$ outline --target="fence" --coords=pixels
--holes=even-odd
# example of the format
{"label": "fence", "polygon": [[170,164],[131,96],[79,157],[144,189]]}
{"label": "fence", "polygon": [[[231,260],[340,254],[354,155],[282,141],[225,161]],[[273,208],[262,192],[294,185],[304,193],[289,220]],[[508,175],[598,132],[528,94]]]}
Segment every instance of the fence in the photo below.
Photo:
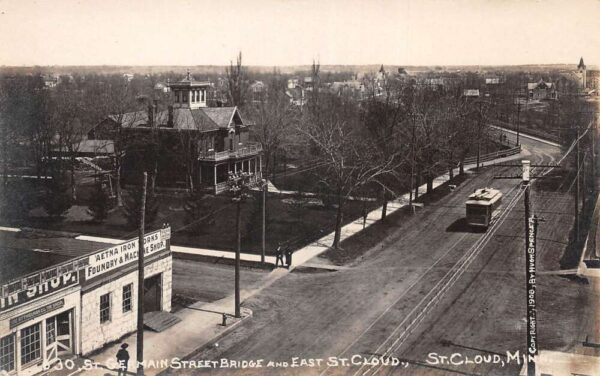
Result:
{"label": "fence", "polygon": [[[521,145],[509,149],[501,150],[496,152],[485,154],[481,154],[479,158],[480,162],[484,162],[492,160],[497,158],[501,158],[518,154],[521,152]],[[473,157],[468,157],[464,159],[464,164],[469,164],[476,163],[477,159],[477,156],[471,156]]]}

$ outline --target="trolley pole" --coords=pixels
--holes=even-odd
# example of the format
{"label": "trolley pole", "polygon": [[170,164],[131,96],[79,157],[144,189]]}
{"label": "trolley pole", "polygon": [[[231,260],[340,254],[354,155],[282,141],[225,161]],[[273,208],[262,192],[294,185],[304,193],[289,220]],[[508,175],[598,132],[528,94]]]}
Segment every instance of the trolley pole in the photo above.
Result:
{"label": "trolley pole", "polygon": [[144,296],[144,237],[145,215],[146,194],[147,186],[147,172],[143,172],[143,177],[140,208],[139,233],[138,242],[138,288],[137,311],[137,376],[144,376],[143,358],[144,348],[143,350],[144,334],[143,332],[144,328],[143,316],[144,312],[143,308]]}

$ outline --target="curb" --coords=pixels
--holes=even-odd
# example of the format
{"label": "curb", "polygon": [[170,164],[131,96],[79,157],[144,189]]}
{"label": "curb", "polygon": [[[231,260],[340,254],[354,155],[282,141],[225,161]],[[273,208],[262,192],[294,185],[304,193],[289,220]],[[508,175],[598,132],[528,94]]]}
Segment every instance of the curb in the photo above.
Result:
{"label": "curb", "polygon": [[[248,308],[242,307],[242,315],[241,319],[233,323],[228,326],[222,331],[214,337],[204,343],[199,345],[198,347],[187,354],[179,358],[181,361],[188,360],[195,355],[200,353],[209,347],[213,346],[217,342],[228,334],[234,329],[246,322],[249,319],[253,317],[253,311]],[[157,373],[156,376],[161,376],[168,375],[171,370],[170,366],[169,368],[164,369]]]}

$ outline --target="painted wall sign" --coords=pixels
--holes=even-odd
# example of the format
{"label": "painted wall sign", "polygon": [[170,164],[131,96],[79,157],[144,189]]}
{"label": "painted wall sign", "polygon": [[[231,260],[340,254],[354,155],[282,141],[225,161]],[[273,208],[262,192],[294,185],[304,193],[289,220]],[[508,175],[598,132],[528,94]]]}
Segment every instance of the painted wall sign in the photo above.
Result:
{"label": "painted wall sign", "polygon": [[26,313],[20,316],[10,319],[10,325],[9,323],[11,329],[20,325],[21,324],[31,320],[37,317],[44,315],[49,312],[62,308],[65,304],[64,299],[48,304],[39,308]]}
{"label": "painted wall sign", "polygon": [[[132,263],[138,259],[138,239],[135,239],[95,253],[88,258],[88,264],[85,268],[85,279],[89,280],[114,270],[118,268]],[[148,256],[166,249],[166,240],[163,236],[163,231],[158,231],[145,236],[144,241],[144,255]]]}
{"label": "painted wall sign", "polygon": [[24,290],[18,291],[0,299],[0,311],[4,311],[26,303],[68,287],[78,284],[78,272],[68,272],[61,275],[43,282],[34,286],[32,286]]}

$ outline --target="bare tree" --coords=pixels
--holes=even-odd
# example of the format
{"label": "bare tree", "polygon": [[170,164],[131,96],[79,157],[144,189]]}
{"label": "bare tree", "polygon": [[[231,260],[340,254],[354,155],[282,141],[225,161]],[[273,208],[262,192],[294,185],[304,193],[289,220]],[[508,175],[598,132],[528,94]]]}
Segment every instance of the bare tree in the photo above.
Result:
{"label": "bare tree", "polygon": [[107,126],[103,138],[112,141],[114,150],[114,160],[113,177],[115,184],[115,190],[117,202],[117,206],[123,206],[123,202],[121,178],[121,172],[128,142],[129,134],[123,129],[138,122],[145,115],[141,112],[131,112],[136,108],[135,95],[132,88],[121,76],[116,75],[107,78],[106,89],[101,92],[97,101],[97,105],[101,107],[101,111],[104,115],[104,124],[99,124]]}
{"label": "bare tree", "polygon": [[249,86],[246,71],[242,64],[242,52],[240,51],[237,57],[236,65],[235,66],[231,60],[230,65],[226,70],[227,78],[228,98],[232,105],[240,107],[244,105]]}
{"label": "bare tree", "polygon": [[339,246],[344,206],[348,198],[361,187],[383,175],[394,172],[394,155],[385,160],[381,155],[381,151],[365,137],[364,128],[360,125],[357,109],[354,103],[334,96],[322,96],[318,104],[315,108],[317,116],[313,115],[313,111],[306,112],[296,128],[316,157],[321,168],[318,174],[321,185],[327,188],[327,192],[334,197],[337,205],[335,225],[335,233],[332,247],[337,249]]}
{"label": "bare tree", "polygon": [[262,146],[264,159],[264,169],[268,175],[274,173],[273,159],[276,153],[289,144],[293,125],[298,121],[299,112],[290,103],[284,92],[270,87],[268,94],[262,98],[259,102],[254,104],[247,109],[250,117],[254,123],[251,129],[253,138],[260,142]]}
{"label": "bare tree", "polygon": [[394,86],[392,80],[385,82],[383,95],[379,95],[372,89],[365,102],[362,115],[364,124],[373,143],[379,150],[382,161],[386,161],[395,155],[395,173],[382,176],[377,180],[380,184],[383,203],[382,210],[382,219],[386,218],[387,205],[390,194],[394,195],[398,193],[398,178],[402,164],[406,163],[406,159],[400,157],[407,152],[402,140],[403,133],[402,128],[409,116],[410,108],[410,103],[405,100],[403,88],[397,82]]}

